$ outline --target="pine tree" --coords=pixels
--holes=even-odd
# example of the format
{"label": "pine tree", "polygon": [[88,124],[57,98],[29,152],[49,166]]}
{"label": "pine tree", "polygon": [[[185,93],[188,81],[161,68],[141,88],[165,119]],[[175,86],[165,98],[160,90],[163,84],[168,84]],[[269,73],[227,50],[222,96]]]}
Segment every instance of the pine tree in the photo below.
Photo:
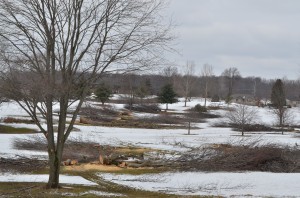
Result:
{"label": "pine tree", "polygon": [[287,112],[287,110],[285,107],[286,103],[286,99],[284,91],[284,87],[283,82],[279,79],[277,79],[272,88],[271,99],[271,101],[275,108],[273,111],[276,116],[277,116],[280,128],[281,128],[282,133],[283,135],[283,127],[285,120]]}
{"label": "pine tree", "polygon": [[281,108],[286,105],[286,99],[284,91],[284,87],[283,82],[279,79],[277,79],[272,88],[271,99],[272,104],[277,108]]}
{"label": "pine tree", "polygon": [[97,89],[95,93],[95,94],[98,100],[99,99],[101,102],[103,106],[104,104],[104,103],[108,101],[111,96],[112,93],[111,92],[110,88],[104,84],[101,84]]}
{"label": "pine tree", "polygon": [[163,87],[162,88],[160,93],[158,97],[159,102],[165,104],[166,104],[166,110],[168,110],[168,104],[176,103],[178,101],[176,97],[177,95],[174,90],[171,84],[168,84]]}

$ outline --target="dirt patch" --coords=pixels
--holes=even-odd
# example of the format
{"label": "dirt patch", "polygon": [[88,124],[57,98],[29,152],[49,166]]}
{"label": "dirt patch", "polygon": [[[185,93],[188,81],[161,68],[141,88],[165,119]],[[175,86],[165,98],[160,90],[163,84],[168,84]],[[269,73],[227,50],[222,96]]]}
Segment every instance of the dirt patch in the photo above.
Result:
{"label": "dirt patch", "polygon": [[[110,172],[119,172],[124,171],[124,168],[119,167],[114,165],[102,165],[96,162],[94,163],[89,163],[72,166],[67,166],[63,167],[63,170],[66,171],[93,171]],[[143,167],[141,168],[137,168],[143,170],[149,169],[153,169],[150,167]],[[136,168],[127,167],[126,169],[132,170],[136,170]]]}
{"label": "dirt patch", "polygon": [[91,171],[95,170],[97,171],[112,172],[119,171],[123,169],[117,166],[109,166],[98,164],[94,163],[96,164],[87,163],[89,164],[83,164],[72,166],[65,166],[63,169],[67,171]]}

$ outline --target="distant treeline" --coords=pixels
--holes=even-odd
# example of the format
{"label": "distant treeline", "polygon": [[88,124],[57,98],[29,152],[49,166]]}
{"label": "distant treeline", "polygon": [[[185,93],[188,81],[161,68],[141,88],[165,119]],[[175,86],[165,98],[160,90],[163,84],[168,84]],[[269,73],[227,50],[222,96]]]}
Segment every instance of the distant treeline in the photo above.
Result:
{"label": "distant treeline", "polygon": [[[178,74],[170,76],[160,75],[149,75],[127,74],[106,74],[97,84],[105,83],[114,93],[127,93],[138,92],[142,90],[149,95],[157,95],[165,84],[172,84],[176,92],[180,96],[184,96],[185,82],[186,76]],[[240,77],[236,78],[232,88],[232,94],[241,94],[250,95],[258,99],[269,99],[271,94],[272,87],[276,79],[268,80],[270,79],[263,79],[259,77]],[[224,99],[228,96],[228,92],[230,84],[230,79],[226,76],[211,76],[209,79],[209,88],[208,95],[209,97],[218,96]],[[281,79],[283,80],[287,99],[294,100],[300,100],[300,81]],[[205,91],[205,78],[201,76],[192,76],[192,80],[190,84],[190,97],[197,97],[201,96],[204,97]]]}

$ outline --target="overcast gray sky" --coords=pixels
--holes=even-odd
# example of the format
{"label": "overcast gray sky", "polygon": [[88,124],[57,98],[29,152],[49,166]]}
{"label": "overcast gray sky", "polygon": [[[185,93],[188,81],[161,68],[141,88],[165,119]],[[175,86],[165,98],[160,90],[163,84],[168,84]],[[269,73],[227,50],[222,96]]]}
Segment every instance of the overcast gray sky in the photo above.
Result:
{"label": "overcast gray sky", "polygon": [[243,77],[252,76],[258,76],[269,79],[286,77],[289,79],[298,79],[300,76],[300,0],[170,0],[169,10],[176,24],[175,31],[178,36],[176,48],[181,55],[176,54],[172,55],[170,59],[177,62],[179,66],[184,65],[187,60],[195,62],[197,69],[197,73],[199,73],[203,64],[208,63],[213,65],[215,75],[220,75],[225,68],[233,67],[237,67]]}

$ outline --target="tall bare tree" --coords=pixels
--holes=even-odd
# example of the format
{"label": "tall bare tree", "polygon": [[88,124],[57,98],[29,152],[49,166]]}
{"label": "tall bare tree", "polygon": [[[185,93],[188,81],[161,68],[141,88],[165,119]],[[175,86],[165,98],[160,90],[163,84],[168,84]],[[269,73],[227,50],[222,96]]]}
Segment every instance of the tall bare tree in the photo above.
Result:
{"label": "tall bare tree", "polygon": [[183,72],[182,83],[181,82],[182,88],[182,92],[185,99],[185,104],[184,106],[186,107],[188,99],[189,99],[191,93],[191,89],[195,81],[194,74],[195,69],[195,65],[194,62],[189,61],[188,60],[186,64],[183,68]]}
{"label": "tall bare tree", "polygon": [[208,64],[204,64],[201,71],[201,76],[203,77],[204,81],[204,96],[205,100],[204,105],[206,107],[207,100],[209,87],[210,85],[211,78],[213,74],[213,66]]}
{"label": "tall bare tree", "polygon": [[236,79],[240,77],[240,73],[236,67],[232,67],[225,69],[222,74],[222,76],[226,78],[228,82],[228,88],[227,101],[230,101],[231,96],[232,96],[234,84]]}
{"label": "tall bare tree", "polygon": [[126,100],[129,107],[129,110],[132,111],[132,108],[135,102],[135,97],[137,89],[136,80],[137,82],[137,75],[134,73],[129,73],[125,75],[124,76],[123,87],[125,88],[126,92],[125,98],[124,99]]}
{"label": "tall bare tree", "polygon": [[[80,0],[73,1],[66,0],[0,0],[0,38],[4,47],[1,51],[1,62],[5,68],[1,75],[3,82],[2,91],[8,97],[16,101],[31,117],[47,139],[50,171],[47,187],[56,189],[59,185],[59,175],[64,145],[69,136],[86,95],[89,90],[96,81],[104,72],[143,70],[154,64],[156,59],[159,63],[159,56],[166,47],[168,42],[172,40],[168,24],[163,24],[164,18],[161,14],[161,10],[165,5],[162,0]],[[58,133],[54,134],[54,120],[53,107],[54,103],[59,103]],[[66,122],[67,113],[72,103],[76,108],[69,123]],[[46,127],[38,117],[40,113],[46,122]]]}
{"label": "tall bare tree", "polygon": [[292,113],[291,109],[287,108],[288,107],[276,108],[276,107],[271,109],[271,113],[275,116],[275,125],[280,127],[281,133],[283,136],[284,132],[284,127],[288,127],[289,125],[293,124],[295,115]]}
{"label": "tall bare tree", "polygon": [[168,65],[170,66],[166,66],[163,70],[162,72],[165,77],[166,77],[168,82],[167,83],[172,85],[174,88],[178,75],[178,70],[176,66],[172,66]]}

